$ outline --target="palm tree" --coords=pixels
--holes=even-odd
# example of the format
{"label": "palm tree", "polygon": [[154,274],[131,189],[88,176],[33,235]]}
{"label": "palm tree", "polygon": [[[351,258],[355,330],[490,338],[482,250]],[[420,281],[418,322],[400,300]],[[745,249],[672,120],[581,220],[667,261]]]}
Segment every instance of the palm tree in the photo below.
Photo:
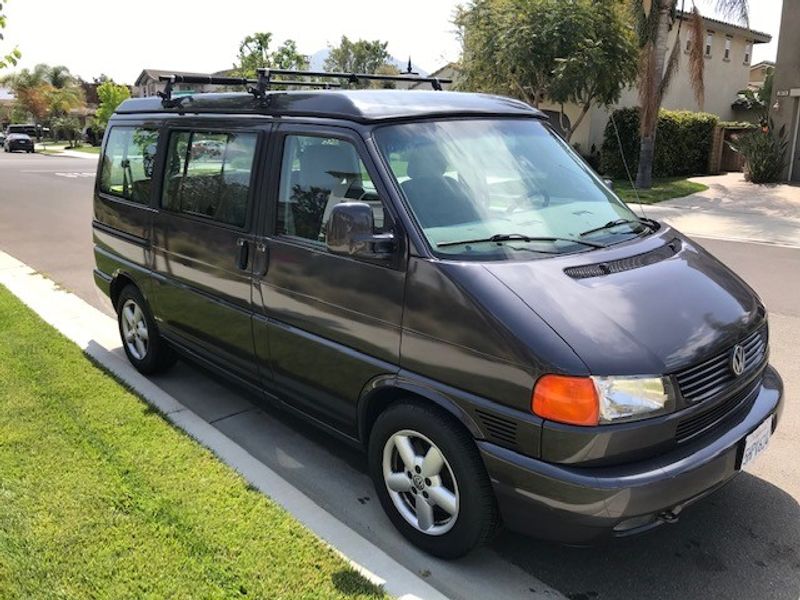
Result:
{"label": "palm tree", "polygon": [[[640,53],[639,93],[641,106],[640,125],[641,143],[636,185],[641,188],[651,188],[658,115],[665,94],[678,67],[681,49],[681,27],[686,17],[687,0],[630,0],[639,40]],[[691,5],[689,21],[692,32],[692,42],[689,57],[690,79],[698,103],[702,108],[704,96],[704,68],[703,47],[704,27],[702,17],[694,0],[688,0]],[[745,24],[749,22],[749,0],[716,0],[717,10],[723,15]],[[669,32],[677,24],[678,30],[672,49],[668,48]]]}
{"label": "palm tree", "polygon": [[54,86],[48,94],[48,100],[51,117],[60,117],[66,115],[71,110],[79,108],[83,106],[85,102],[85,97],[83,91],[80,87],[72,85],[73,86],[59,88]]}

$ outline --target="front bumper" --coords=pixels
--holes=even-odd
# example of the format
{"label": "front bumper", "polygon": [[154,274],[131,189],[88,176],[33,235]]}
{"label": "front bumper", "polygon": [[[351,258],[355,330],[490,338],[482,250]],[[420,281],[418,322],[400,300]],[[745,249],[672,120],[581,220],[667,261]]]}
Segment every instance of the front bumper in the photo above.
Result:
{"label": "front bumper", "polygon": [[766,367],[759,391],[748,411],[720,424],[716,430],[670,452],[650,459],[611,467],[575,467],[542,462],[487,442],[479,442],[480,451],[493,485],[504,522],[509,529],[537,537],[572,544],[585,544],[616,536],[630,535],[673,520],[682,509],[728,482],[737,474],[744,438],[771,415],[775,415],[773,427],[778,424],[783,406],[783,386],[780,376],[772,367]]}

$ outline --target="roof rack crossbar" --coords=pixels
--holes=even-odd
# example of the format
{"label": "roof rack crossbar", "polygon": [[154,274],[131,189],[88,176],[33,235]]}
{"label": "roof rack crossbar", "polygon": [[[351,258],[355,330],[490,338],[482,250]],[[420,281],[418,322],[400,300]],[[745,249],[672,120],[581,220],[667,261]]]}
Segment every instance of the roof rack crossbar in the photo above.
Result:
{"label": "roof rack crossbar", "polygon": [[434,89],[438,91],[442,89],[442,84],[447,84],[452,83],[452,79],[447,79],[432,77],[422,77],[409,73],[397,75],[389,75],[357,73],[314,71],[283,69],[258,69],[259,73],[265,75],[267,80],[267,85],[278,82],[270,78],[274,75],[291,75],[297,77],[312,77],[326,79],[339,79],[351,82],[357,82],[358,80],[379,81],[402,81],[418,83],[430,83]]}

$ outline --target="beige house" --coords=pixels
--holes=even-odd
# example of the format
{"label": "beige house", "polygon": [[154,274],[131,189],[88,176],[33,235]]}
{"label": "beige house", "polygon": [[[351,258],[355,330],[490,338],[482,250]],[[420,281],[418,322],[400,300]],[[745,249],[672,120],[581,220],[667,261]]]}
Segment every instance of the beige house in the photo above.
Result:
{"label": "beige house", "polygon": [[[165,83],[159,80],[161,76],[167,77],[172,75],[176,75],[198,77],[208,77],[212,75],[219,76],[229,76],[230,70],[219,71],[214,73],[200,73],[171,70],[151,69],[144,69],[137,78],[134,84],[132,93],[133,97],[144,97],[155,96],[159,92],[164,90]],[[176,84],[172,87],[175,92],[188,93],[198,93],[222,91],[219,86],[204,84]]]}
{"label": "beige house", "polygon": [[753,89],[758,89],[763,87],[766,78],[770,71],[774,70],[775,66],[775,63],[771,61],[763,61],[751,66],[750,70],[749,87]]}
{"label": "beige house", "polygon": [[771,115],[775,121],[777,129],[785,125],[789,142],[789,155],[785,178],[792,182],[800,182],[800,38],[797,34],[800,29],[800,10],[795,2],[785,0],[783,6],[782,18],[774,77]]}
{"label": "beige house", "polygon": [[[694,42],[686,15],[681,28],[682,48],[678,70],[661,106],[670,110],[704,111],[718,115],[723,120],[734,120],[734,113],[731,106],[740,90],[747,88],[750,78],[752,53],[754,44],[768,43],[771,39],[770,35],[714,19],[705,18],[705,38],[699,42],[704,45],[705,65],[705,101],[703,106],[698,105],[689,80],[688,57],[690,45]],[[598,152],[602,145],[605,129],[611,111],[617,108],[639,105],[638,92],[634,87],[623,92],[619,102],[609,110],[602,107],[593,106],[572,136],[571,143],[577,146],[582,153]],[[565,105],[564,111],[567,118],[573,123],[581,112],[578,105]],[[558,111],[560,106],[544,103],[539,107],[548,111]],[[670,33],[669,48],[673,45],[678,28],[676,24]]]}

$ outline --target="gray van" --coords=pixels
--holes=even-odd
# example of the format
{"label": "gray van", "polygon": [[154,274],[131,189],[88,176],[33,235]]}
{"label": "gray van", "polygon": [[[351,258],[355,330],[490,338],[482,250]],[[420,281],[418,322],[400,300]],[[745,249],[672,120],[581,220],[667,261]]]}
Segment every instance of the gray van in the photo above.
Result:
{"label": "gray van", "polygon": [[168,368],[179,355],[203,365],[365,451],[378,496],[392,523],[414,544],[440,557],[458,557],[489,538],[499,525],[542,538],[578,545],[638,533],[676,520],[683,509],[728,482],[764,450],[781,416],[783,382],[768,362],[768,318],[761,300],[743,281],[696,243],[666,224],[636,216],[548,125],[543,113],[509,98],[439,91],[357,90],[271,91],[260,85],[249,92],[125,100],[106,130],[94,199],[95,281],[116,307],[124,350],[136,369],[147,375]]}

